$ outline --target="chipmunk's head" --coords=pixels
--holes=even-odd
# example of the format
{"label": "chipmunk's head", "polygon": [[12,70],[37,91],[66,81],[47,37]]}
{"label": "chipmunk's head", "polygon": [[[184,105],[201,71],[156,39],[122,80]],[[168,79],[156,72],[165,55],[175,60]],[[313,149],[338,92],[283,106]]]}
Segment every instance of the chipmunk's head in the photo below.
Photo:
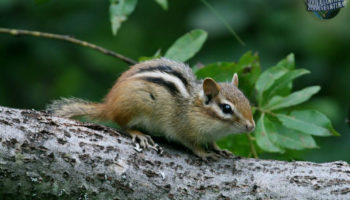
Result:
{"label": "chipmunk's head", "polygon": [[248,99],[244,95],[238,88],[238,77],[235,72],[231,83],[216,83],[212,78],[206,78],[203,82],[203,99],[204,107],[211,118],[212,117],[215,121],[217,126],[221,126],[223,127],[222,131],[228,131],[228,133],[240,133],[249,132],[253,131],[255,127],[255,123],[252,114],[251,108]]}

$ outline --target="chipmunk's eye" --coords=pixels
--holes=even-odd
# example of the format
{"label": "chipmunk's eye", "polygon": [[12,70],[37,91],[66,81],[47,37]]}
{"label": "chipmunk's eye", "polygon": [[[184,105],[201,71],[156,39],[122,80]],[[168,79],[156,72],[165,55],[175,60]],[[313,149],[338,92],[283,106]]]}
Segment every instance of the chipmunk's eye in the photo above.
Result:
{"label": "chipmunk's eye", "polygon": [[228,114],[232,114],[233,112],[231,106],[227,104],[220,104],[220,108],[222,109],[223,113]]}

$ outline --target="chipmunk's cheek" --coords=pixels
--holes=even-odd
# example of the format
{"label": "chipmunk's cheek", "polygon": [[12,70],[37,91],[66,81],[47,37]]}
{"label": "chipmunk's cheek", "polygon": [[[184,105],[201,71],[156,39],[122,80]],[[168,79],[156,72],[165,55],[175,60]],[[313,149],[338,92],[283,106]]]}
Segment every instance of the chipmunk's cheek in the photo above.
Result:
{"label": "chipmunk's cheek", "polygon": [[229,129],[230,133],[235,134],[239,133],[243,133],[245,132],[245,128],[241,126],[238,124],[236,123],[238,122],[233,122],[232,124],[231,122]]}

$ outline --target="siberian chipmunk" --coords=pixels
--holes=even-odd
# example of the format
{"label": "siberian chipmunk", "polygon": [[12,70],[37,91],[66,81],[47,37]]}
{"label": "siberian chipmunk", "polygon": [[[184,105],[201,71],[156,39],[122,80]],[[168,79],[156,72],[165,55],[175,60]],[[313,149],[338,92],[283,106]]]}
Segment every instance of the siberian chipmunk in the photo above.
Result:
{"label": "siberian chipmunk", "polygon": [[74,98],[57,100],[48,106],[48,111],[57,116],[65,117],[84,116],[94,119],[109,120],[113,121],[130,134],[134,142],[138,141],[142,148],[157,148],[155,144],[149,135],[163,136],[172,141],[179,142],[191,150],[198,156],[205,160],[208,158],[217,159],[219,155],[229,155],[228,151],[220,149],[214,142],[218,139],[233,133],[251,132],[255,126],[249,102],[242,92],[238,88],[238,76],[234,73],[232,83],[217,83],[212,79],[197,80],[191,69],[187,65],[167,59],[163,58],[146,61],[135,65],[120,76],[102,103],[94,103]]}

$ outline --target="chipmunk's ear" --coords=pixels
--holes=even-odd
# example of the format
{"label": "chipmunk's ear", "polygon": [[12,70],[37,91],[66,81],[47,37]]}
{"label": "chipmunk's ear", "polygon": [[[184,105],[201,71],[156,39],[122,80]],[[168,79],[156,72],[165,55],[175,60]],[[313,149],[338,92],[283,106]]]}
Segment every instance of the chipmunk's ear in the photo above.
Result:
{"label": "chipmunk's ear", "polygon": [[237,73],[236,72],[233,76],[232,83],[234,85],[237,87],[238,87],[239,82]]}
{"label": "chipmunk's ear", "polygon": [[206,78],[203,82],[203,89],[205,96],[207,96],[208,100],[207,98],[208,103],[213,97],[217,96],[220,90],[220,86],[211,78]]}

